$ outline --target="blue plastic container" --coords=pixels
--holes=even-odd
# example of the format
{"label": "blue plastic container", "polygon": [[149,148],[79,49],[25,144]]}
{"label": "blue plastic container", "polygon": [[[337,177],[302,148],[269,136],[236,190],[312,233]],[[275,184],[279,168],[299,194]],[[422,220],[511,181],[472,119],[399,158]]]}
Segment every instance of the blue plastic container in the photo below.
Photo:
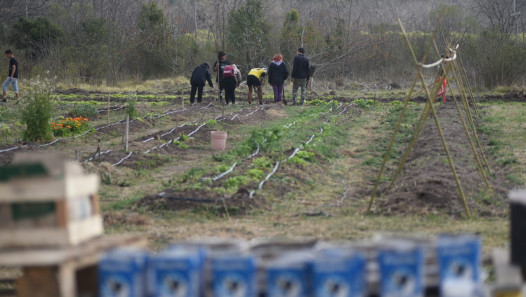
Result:
{"label": "blue plastic container", "polygon": [[312,264],[312,254],[299,252],[297,253],[286,253],[280,256],[276,259],[268,263],[266,267],[266,288],[267,296],[280,297],[300,297],[309,296],[310,288],[310,268]]}
{"label": "blue plastic container", "polygon": [[258,292],[257,289],[257,261],[253,256],[240,254],[232,254],[221,254],[212,256],[211,261],[212,283],[212,296],[217,297],[256,297]]}
{"label": "blue plastic container", "polygon": [[101,297],[142,297],[147,296],[147,286],[146,282],[147,276],[147,263],[148,255],[145,251],[134,249],[115,249],[105,254],[99,264],[98,270],[99,274],[99,291]]}
{"label": "blue plastic container", "polygon": [[321,251],[316,257],[312,265],[312,273],[313,291],[311,296],[316,297],[366,297],[366,259],[361,253],[337,250],[333,251]]}
{"label": "blue plastic container", "polygon": [[422,249],[408,244],[380,250],[378,256],[378,261],[380,273],[380,296],[385,297],[420,297],[424,296],[423,274],[423,253]]}
{"label": "blue plastic container", "polygon": [[440,297],[468,297],[477,296],[480,290],[481,280],[480,276],[481,272],[481,241],[478,237],[467,235],[462,236],[442,236],[438,238],[437,245],[437,258],[439,270],[440,284]]}
{"label": "blue plastic container", "polygon": [[169,249],[151,257],[149,263],[150,281],[152,296],[157,297],[200,297],[203,292],[203,276],[204,260],[200,250],[178,249]]}

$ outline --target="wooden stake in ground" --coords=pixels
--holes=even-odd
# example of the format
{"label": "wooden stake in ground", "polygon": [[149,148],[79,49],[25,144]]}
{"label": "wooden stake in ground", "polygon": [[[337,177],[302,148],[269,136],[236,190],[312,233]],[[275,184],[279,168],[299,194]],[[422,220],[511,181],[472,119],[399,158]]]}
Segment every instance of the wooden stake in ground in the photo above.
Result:
{"label": "wooden stake in ground", "polygon": [[125,138],[125,151],[128,152],[128,146],[129,130],[129,115],[126,115],[126,121]]}
{"label": "wooden stake in ground", "polygon": [[109,126],[110,122],[110,96],[108,93],[108,98],[107,113],[107,123]]}
{"label": "wooden stake in ground", "polygon": [[99,159],[99,164],[100,162],[100,157],[101,159],[100,155],[101,149],[100,147],[101,141],[102,140],[98,139],[98,143],[96,152],[95,153],[92,158],[92,159],[94,162],[98,155]]}

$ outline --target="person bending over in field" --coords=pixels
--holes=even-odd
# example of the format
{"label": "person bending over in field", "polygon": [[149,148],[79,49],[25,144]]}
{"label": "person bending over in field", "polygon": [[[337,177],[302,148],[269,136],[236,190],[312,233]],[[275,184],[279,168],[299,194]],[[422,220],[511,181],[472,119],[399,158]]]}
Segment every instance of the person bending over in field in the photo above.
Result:
{"label": "person bending over in field", "polygon": [[208,81],[209,86],[213,88],[213,84],[211,79],[211,75],[209,71],[209,64],[205,62],[195,68],[190,79],[191,87],[190,101],[193,105],[196,92],[197,90],[197,102],[200,103],[202,102],[202,95],[204,86]]}
{"label": "person bending over in field", "polygon": [[252,91],[254,87],[255,88],[258,94],[259,105],[263,105],[262,92],[262,83],[264,80],[265,74],[267,73],[267,69],[265,68],[252,68],[248,74],[247,79],[247,84],[249,88],[248,97],[248,103],[251,104],[252,95]]}
{"label": "person bending over in field", "polygon": [[4,52],[6,56],[9,60],[9,66],[8,77],[4,83],[3,86],[3,97],[1,101],[2,103],[6,103],[7,101],[7,92],[9,84],[12,84],[16,97],[17,101],[19,98],[19,94],[18,83],[17,79],[19,74],[18,63],[10,49],[9,49]]}

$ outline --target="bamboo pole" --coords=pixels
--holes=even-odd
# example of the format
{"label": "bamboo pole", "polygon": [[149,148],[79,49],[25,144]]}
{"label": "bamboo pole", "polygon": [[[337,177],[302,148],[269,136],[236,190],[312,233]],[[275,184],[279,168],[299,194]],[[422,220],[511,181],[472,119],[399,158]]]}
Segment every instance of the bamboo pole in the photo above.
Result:
{"label": "bamboo pole", "polygon": [[400,163],[387,188],[386,189],[386,193],[394,184],[394,183],[401,172],[413,148],[426,121],[429,116],[430,111],[429,102],[427,102],[422,113],[417,126],[413,134],[411,141],[406,150],[402,158]]}
{"label": "bamboo pole", "polygon": [[447,156],[452,173],[456,182],[457,186],[465,211],[467,217],[470,219],[471,215],[464,192],[457,174],[454,163],[452,159],[439,122],[433,103],[434,98],[431,97],[431,94],[425,83],[424,77],[414,51],[412,47],[407,34],[400,19],[398,19],[398,22],[403,34],[405,40],[408,46],[414,62],[421,80],[424,86],[426,94],[430,103],[430,108],[441,139],[442,144]]}
{"label": "bamboo pole", "polygon": [[478,106],[478,101],[477,103],[476,97],[473,91],[473,88],[469,79],[468,78],[467,71],[466,71],[462,61],[462,57],[459,57],[459,63],[457,66],[462,69],[462,74],[463,72],[466,82],[467,82],[468,90],[470,93],[471,100],[473,105],[474,106],[476,115],[480,118],[480,114]]}
{"label": "bamboo pole", "polygon": [[478,133],[477,132],[475,123],[468,103],[467,98],[463,97],[462,101],[464,106],[465,113],[466,111],[467,117],[469,122],[476,142],[487,170],[491,173],[490,168],[485,155],[484,152],[483,148],[478,137]]}
{"label": "bamboo pole", "polygon": [[[414,89],[418,83],[418,73],[414,79],[413,83],[404,103],[404,107],[401,113],[397,122],[393,136],[392,136],[382,163],[381,168],[376,180],[372,195],[371,195],[366,213],[369,214],[373,203],[376,197],[377,190],[386,164],[389,157],[397,134],[400,128],[401,123],[406,112],[408,103],[414,91]],[[426,103],[423,113],[421,117],[413,138],[410,145],[407,150],[397,170],[388,187],[388,189],[393,185],[394,181],[398,175],[401,171],[418,136],[420,131],[428,116],[428,111],[427,113],[429,103]],[[422,63],[425,61],[429,53],[432,43],[430,42],[427,46],[425,50],[424,55],[422,58]],[[438,24],[434,31],[432,37],[433,41],[438,31]],[[440,18],[439,23],[441,22],[444,14],[442,14]]]}
{"label": "bamboo pole", "polygon": [[395,130],[391,138],[386,152],[379,172],[377,176],[376,180],[366,213],[369,214],[373,203],[376,196],[377,190],[386,164],[389,158],[394,143],[402,121],[405,116],[405,111],[406,113],[408,103],[410,100],[413,92],[418,80],[418,77],[416,77],[404,102],[404,105],[395,127]]}
{"label": "bamboo pole", "polygon": [[[491,173],[491,171],[488,163],[482,146],[478,137],[478,135],[475,123],[473,119],[473,116],[470,109],[468,100],[467,96],[464,91],[462,94],[461,92],[461,100],[463,104],[466,115],[468,119],[468,123],[470,124],[470,127],[474,136],[475,140],[483,161],[487,170]],[[454,71],[455,75],[457,75],[456,71],[455,73]]]}
{"label": "bamboo pole", "polygon": [[477,162],[477,167],[486,185],[488,190],[492,190],[486,176],[484,169],[484,168],[474,144],[467,125],[465,120],[460,106],[458,102],[457,97],[453,91],[452,89],[452,96],[460,118],[463,125],[466,136],[468,139],[474,155]]}
{"label": "bamboo pole", "polygon": [[[467,125],[464,119],[461,109],[454,92],[453,88],[451,88],[452,97],[454,101],[462,123],[467,137],[477,162],[477,167],[489,191],[491,189],[485,173],[484,168],[480,159],[479,154],[474,144],[472,139]],[[451,71],[452,71],[454,76],[457,83],[457,87],[459,90],[460,98],[464,104],[468,102],[464,90],[462,78],[458,73],[458,65],[455,59],[452,63]],[[476,134],[476,129],[468,119],[469,125],[473,133]],[[439,51],[437,46],[435,42],[433,41],[436,53],[439,55]],[[444,74],[447,78],[447,72],[449,68],[444,67]],[[467,106],[466,117],[469,110],[469,104],[465,104],[464,107]],[[486,161],[484,156],[484,162],[488,168]],[[479,149],[481,149],[480,144],[478,141]],[[481,150],[481,154],[484,155],[482,151]]]}
{"label": "bamboo pole", "polygon": [[110,94],[108,94],[108,99],[107,114],[107,123],[109,126],[110,122]]}
{"label": "bamboo pole", "polygon": [[125,151],[128,152],[128,147],[129,131],[129,115],[126,115],[126,121],[125,138]]}

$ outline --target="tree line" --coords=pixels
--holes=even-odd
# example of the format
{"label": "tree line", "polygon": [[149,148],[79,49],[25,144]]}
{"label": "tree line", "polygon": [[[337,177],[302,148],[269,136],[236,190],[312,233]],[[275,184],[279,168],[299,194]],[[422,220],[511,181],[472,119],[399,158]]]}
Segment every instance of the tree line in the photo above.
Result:
{"label": "tree line", "polygon": [[[400,35],[397,19],[401,19],[409,33],[417,54],[421,56],[439,20],[441,24],[436,39],[439,50],[445,53],[448,46],[460,44],[459,52],[470,78],[477,84],[492,87],[500,85],[525,84],[526,76],[525,0],[506,0],[448,0],[334,0],[326,1],[304,0],[159,0],[155,1],[101,0],[5,0],[0,9],[0,40],[5,47],[14,50],[20,62],[23,77],[49,73],[64,81],[114,84],[122,80],[139,80],[183,75],[187,76],[194,67],[205,61],[214,62],[218,50],[225,50],[246,75],[250,68],[267,65],[275,53],[283,54],[285,63],[290,63],[298,47],[304,47],[311,62],[317,66],[316,77],[342,85],[348,80],[402,83],[412,79],[414,70],[406,47]],[[438,57],[434,52],[430,59]]]}

